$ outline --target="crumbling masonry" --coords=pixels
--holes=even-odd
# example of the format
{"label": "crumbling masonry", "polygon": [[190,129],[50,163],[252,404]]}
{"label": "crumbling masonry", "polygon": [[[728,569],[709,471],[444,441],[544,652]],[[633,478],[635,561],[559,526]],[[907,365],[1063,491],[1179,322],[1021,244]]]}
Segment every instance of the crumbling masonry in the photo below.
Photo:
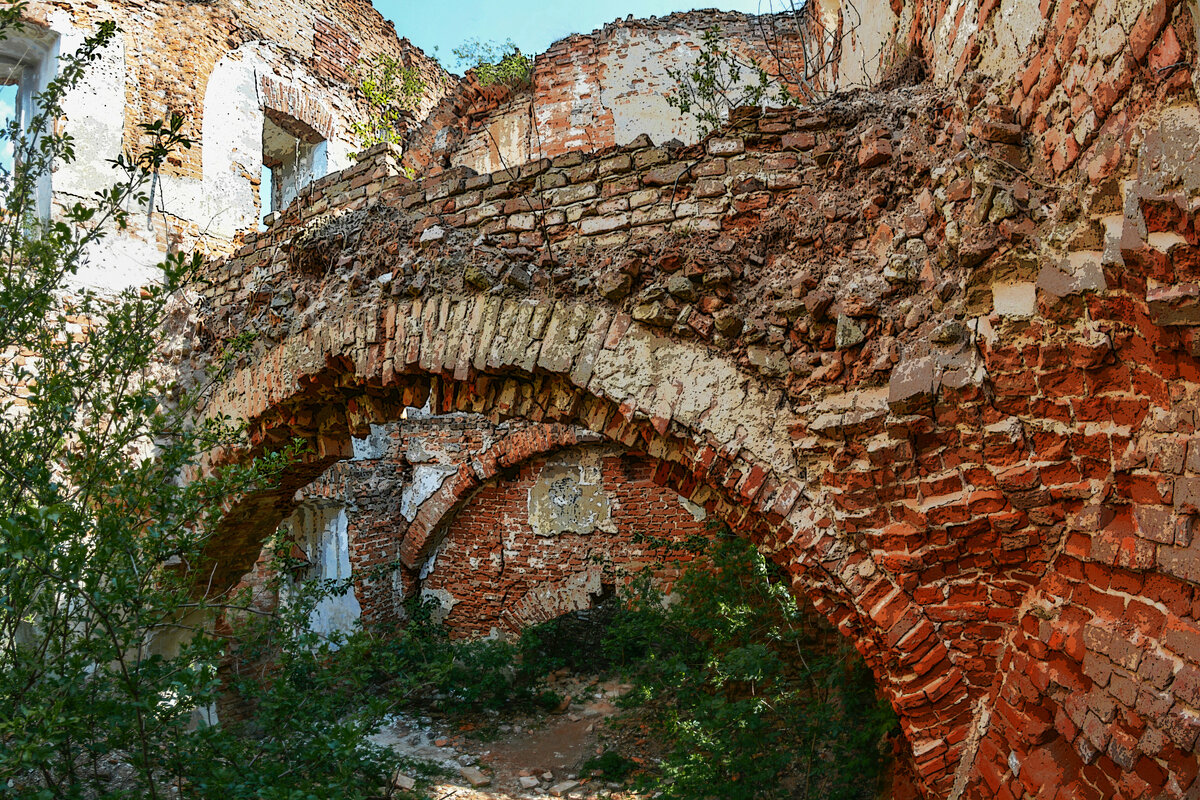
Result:
{"label": "crumbling masonry", "polygon": [[[612,487],[652,479],[751,539],[791,575],[793,586],[857,645],[900,717],[920,792],[931,798],[1173,798],[1196,797],[1200,722],[1200,356],[1200,112],[1196,92],[1196,7],[1181,0],[974,0],[813,0],[825,28],[847,34],[825,78],[830,89],[873,84],[802,110],[738,110],[725,129],[695,145],[665,141],[687,131],[631,130],[613,100],[622,43],[660,38],[687,21],[627,23],[568,40],[536,63],[533,87],[515,100],[467,83],[433,98],[405,153],[380,148],[349,168],[314,180],[262,233],[240,227],[231,255],[212,261],[188,358],[202,362],[240,331],[257,331],[257,341],[211,406],[250,422],[255,452],[303,438],[313,450],[276,491],[246,498],[234,508],[204,574],[232,586],[256,563],[264,536],[296,510],[304,489],[373,434],[417,408],[486,416],[511,434],[471,445],[419,510],[346,545],[356,558],[403,565],[392,579],[360,574],[355,598],[369,618],[420,586],[420,571],[439,544],[470,549],[470,526],[446,525],[475,496],[535,477],[564,448],[598,448],[631,465]],[[537,99],[589,78],[599,87],[576,105],[588,114],[533,138],[524,131],[489,150],[481,132],[506,130],[528,101],[537,120],[554,117]],[[349,3],[312,17],[316,38],[361,40],[378,23]],[[432,589],[493,615],[483,631],[522,611],[459,590],[463,570]],[[186,14],[220,16],[222,5],[188,4]],[[403,176],[400,159],[429,171],[415,181]],[[304,69],[325,63],[314,43]],[[586,147],[571,131],[596,130]]]}

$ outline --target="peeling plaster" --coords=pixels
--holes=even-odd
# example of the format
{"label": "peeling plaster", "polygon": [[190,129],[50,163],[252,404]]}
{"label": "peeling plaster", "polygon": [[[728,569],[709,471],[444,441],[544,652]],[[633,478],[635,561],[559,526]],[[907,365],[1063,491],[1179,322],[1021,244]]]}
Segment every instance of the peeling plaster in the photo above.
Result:
{"label": "peeling plaster", "polygon": [[403,491],[400,511],[406,520],[411,522],[422,504],[439,489],[446,479],[457,472],[457,467],[452,465],[419,465],[414,468],[412,481]]}
{"label": "peeling plaster", "polygon": [[691,116],[685,117],[668,104],[666,91],[646,91],[647,86],[672,87],[675,82],[667,71],[684,71],[694,67],[698,53],[693,44],[696,35],[662,31],[619,28],[609,44],[608,57],[601,61],[600,72],[604,93],[602,105],[612,114],[615,139],[618,145],[627,144],[646,132],[658,143],[675,137],[687,143],[699,139],[699,125]]}
{"label": "peeling plaster", "polygon": [[529,490],[528,508],[529,520],[535,535],[547,537],[565,533],[589,534],[597,530],[616,534],[617,529],[611,515],[613,502],[603,488],[600,455],[593,447],[546,463],[534,485]]}
{"label": "peeling plaster", "polygon": [[[619,402],[629,402],[636,407],[655,409],[661,416],[669,416],[697,432],[711,434],[718,442],[740,442],[742,447],[781,473],[793,473],[796,463],[791,448],[790,428],[799,424],[800,419],[781,405],[782,398],[763,389],[728,363],[693,345],[665,338],[636,323],[622,338],[617,350],[603,350],[597,358],[589,390]],[[674,397],[659,396],[659,386],[674,388]]]}
{"label": "peeling plaster", "polygon": [[1033,45],[1036,36],[1044,23],[1037,4],[1022,0],[1003,0],[990,19],[992,46],[985,50],[981,62],[981,69],[988,74],[1001,75],[1012,74],[1018,64],[1023,64],[1025,55]]}
{"label": "peeling plaster", "polygon": [[459,602],[447,589],[432,589],[422,588],[421,593],[422,601],[435,601],[439,607],[431,613],[431,620],[436,624],[441,624]]}
{"label": "peeling plaster", "polygon": [[353,457],[355,461],[380,459],[386,457],[390,441],[386,426],[371,424],[369,435],[365,438],[352,438]]}
{"label": "peeling plaster", "polygon": [[[347,513],[345,507],[316,507],[309,505],[300,508],[292,515],[291,522],[295,537],[311,564],[307,580],[344,581],[351,577]],[[361,608],[352,586],[340,594],[327,596],[321,599],[310,614],[309,625],[311,630],[324,636],[352,631],[361,616]]]}

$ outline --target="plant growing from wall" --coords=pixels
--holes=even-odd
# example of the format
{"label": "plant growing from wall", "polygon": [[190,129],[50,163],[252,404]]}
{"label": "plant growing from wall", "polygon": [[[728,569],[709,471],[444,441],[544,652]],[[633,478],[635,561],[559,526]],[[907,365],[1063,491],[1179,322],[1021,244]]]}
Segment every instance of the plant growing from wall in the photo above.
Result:
{"label": "plant growing from wall", "polygon": [[512,87],[523,85],[530,80],[533,68],[533,58],[522,53],[511,39],[501,43],[471,39],[451,51],[457,59],[459,67],[471,71],[482,86],[505,85]]}
{"label": "plant growing from wall", "polygon": [[364,150],[381,143],[402,144],[406,128],[405,117],[413,115],[419,107],[428,87],[416,68],[405,66],[399,59],[385,54],[361,61],[353,72],[367,107],[367,115],[365,119],[352,122],[352,131],[359,141],[359,146]]}
{"label": "plant growing from wall", "polygon": [[699,125],[702,135],[706,135],[723,124],[733,109],[743,106],[758,106],[772,98],[782,103],[791,101],[784,88],[775,86],[766,69],[753,60],[739,57],[726,45],[720,26],[713,26],[704,32],[696,62],[690,69],[666,71],[677,86],[667,96],[667,103],[685,115],[690,115]]}
{"label": "plant growing from wall", "polygon": [[830,68],[841,58],[843,42],[862,24],[853,1],[842,5],[846,22],[841,30],[831,31],[825,26],[815,4],[809,0],[769,0],[756,18],[757,36],[750,39],[763,54],[759,57],[737,52],[729,45],[721,28],[715,25],[703,33],[695,62],[690,68],[667,71],[677,86],[667,95],[668,103],[696,121],[703,136],[723,125],[733,110],[739,107],[764,105],[791,106],[821,101],[829,95],[832,79]]}
{"label": "plant growing from wall", "polygon": [[[145,149],[115,158],[114,184],[88,201],[72,202],[52,222],[39,218],[34,190],[53,165],[74,160],[74,142],[59,127],[64,102],[117,30],[107,21],[74,52],[63,56],[26,127],[10,121],[0,135],[15,151],[0,201],[0,600],[0,796],[33,799],[190,796],[203,798],[362,797],[387,776],[380,753],[359,741],[365,717],[329,718],[334,702],[291,703],[285,726],[266,712],[288,706],[294,684],[268,682],[263,714],[245,726],[197,727],[221,691],[217,675],[228,641],[214,632],[234,598],[207,593],[196,577],[205,562],[205,547],[231,498],[273,483],[289,452],[195,478],[200,457],[212,447],[239,444],[243,433],[221,420],[202,421],[196,412],[206,384],[191,389],[173,383],[159,343],[187,314],[200,259],[179,254],[166,258],[157,283],[112,294],[91,292],[72,282],[96,240],[127,225],[131,209],[145,208],[150,178],[174,149],[189,147],[180,115],[141,126]],[[293,627],[279,626],[298,675],[325,665]],[[20,35],[25,3],[0,2],[0,37]]]}

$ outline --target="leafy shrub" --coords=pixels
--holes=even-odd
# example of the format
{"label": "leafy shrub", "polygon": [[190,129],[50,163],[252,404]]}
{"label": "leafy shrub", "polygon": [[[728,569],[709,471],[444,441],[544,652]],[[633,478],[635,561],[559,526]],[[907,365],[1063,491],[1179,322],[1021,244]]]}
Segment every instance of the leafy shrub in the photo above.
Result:
{"label": "leafy shrub", "polygon": [[[61,56],[56,73],[36,97],[26,128],[14,120],[0,128],[0,139],[13,146],[13,167],[0,190],[0,383],[27,387],[20,404],[6,403],[0,417],[0,708],[0,795],[35,800],[183,796],[206,798],[364,797],[385,775],[382,752],[362,745],[379,705],[348,702],[365,684],[286,616],[275,616],[262,647],[252,637],[239,642],[247,653],[268,652],[278,660],[257,674],[254,715],[247,723],[207,727],[202,722],[223,689],[217,675],[228,641],[213,634],[233,600],[205,595],[182,564],[206,564],[205,548],[231,498],[272,486],[295,449],[198,478],[201,455],[211,448],[245,445],[244,431],[197,414],[203,393],[237,354],[232,348],[194,392],[162,380],[160,337],[170,318],[170,298],[197,279],[200,258],[171,254],[151,285],[103,294],[82,288],[72,280],[95,242],[148,206],[150,186],[172,152],[190,146],[182,115],[139,126],[150,146],[114,158],[113,184],[87,201],[70,202],[51,222],[38,215],[36,186],[55,164],[74,160],[74,143],[60,128],[64,102],[108,43],[119,35],[113,22],[103,22],[75,51]],[[0,39],[20,32],[26,3],[0,1]]]}
{"label": "leafy shrub", "polygon": [[[757,106],[771,100],[787,105],[793,101],[785,89],[756,61],[740,57],[725,43],[722,28],[714,26],[703,32],[699,54],[694,65],[689,68],[680,70],[668,69],[668,75],[676,84],[666,98],[669,105],[679,110],[681,114],[691,115],[700,127],[701,136],[709,133],[722,125],[732,110],[741,106]],[[743,79],[743,73],[750,75],[749,79]]]}
{"label": "leafy shrub", "polygon": [[718,534],[710,551],[711,568],[689,567],[674,588],[680,599],[669,607],[642,582],[630,596],[626,613],[614,621],[604,645],[615,662],[625,664],[637,686],[625,704],[650,703],[656,737],[666,748],[660,772],[645,779],[668,798],[827,798],[839,800],[874,797],[885,760],[881,746],[896,724],[890,708],[876,698],[871,677],[852,647],[811,610],[795,603],[783,575],[747,541]]}
{"label": "leafy shrub", "polygon": [[501,85],[518,86],[527,83],[532,76],[533,62],[532,57],[524,55],[511,39],[501,44],[493,41],[484,42],[477,39],[471,39],[451,51],[457,59],[459,67],[473,72],[481,86]]}
{"label": "leafy shrub", "polygon": [[402,144],[406,127],[405,116],[416,112],[428,87],[416,68],[406,66],[399,60],[389,55],[378,55],[368,60],[360,61],[353,72],[358,82],[358,88],[367,105],[368,113],[366,119],[352,121],[351,128],[363,151],[380,143]]}
{"label": "leafy shrub", "polygon": [[607,780],[619,782],[624,780],[636,769],[636,765],[633,761],[614,750],[606,750],[601,754],[585,761],[581,767],[581,774],[587,777],[602,776]]}

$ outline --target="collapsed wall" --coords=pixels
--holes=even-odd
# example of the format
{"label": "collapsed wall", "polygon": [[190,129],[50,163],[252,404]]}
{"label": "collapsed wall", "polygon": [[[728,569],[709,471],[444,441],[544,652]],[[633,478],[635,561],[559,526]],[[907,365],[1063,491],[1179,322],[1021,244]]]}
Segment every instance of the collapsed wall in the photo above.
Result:
{"label": "collapsed wall", "polygon": [[[340,462],[303,490],[298,508],[286,521],[300,567],[294,579],[353,580],[353,590],[322,603],[312,616],[315,631],[348,630],[359,617],[369,624],[394,624],[405,620],[405,603],[413,597],[438,603],[437,619],[453,637],[500,635],[515,638],[526,628],[594,605],[629,588],[637,577],[647,577],[657,590],[669,593],[683,566],[696,560],[696,537],[709,537],[705,512],[653,481],[654,463],[581,428],[513,421],[495,425],[476,415],[422,416],[412,409],[407,420],[373,428],[369,437],[355,441],[355,458]],[[253,589],[259,604],[272,605],[270,554],[265,553],[241,585]]]}
{"label": "collapsed wall", "polygon": [[[571,152],[590,152],[628,144],[640,136],[650,136],[656,143],[674,139],[691,144],[699,138],[700,124],[668,103],[668,95],[678,87],[678,76],[696,69],[705,32],[717,29],[723,46],[746,66],[738,92],[758,81],[751,65],[758,64],[777,74],[780,60],[794,66],[806,51],[829,61],[828,68],[819,72],[815,82],[824,91],[862,86],[881,72],[891,22],[874,18],[843,21],[838,13],[750,15],[709,9],[649,18],[619,20],[589,34],[575,34],[553,43],[547,51],[536,56],[526,83],[482,86],[471,72],[407,138],[405,163],[422,175],[435,176],[445,169],[462,166],[484,174]],[[803,96],[810,88],[775,80],[770,96],[784,85]]]}
{"label": "collapsed wall", "polygon": [[[212,264],[205,326],[214,346],[251,326],[261,337],[214,399],[214,407],[250,421],[254,448],[271,449],[300,436],[313,449],[276,490],[241,502],[212,551],[217,583],[233,581],[254,562],[262,535],[294,509],[294,492],[351,451],[351,438],[416,406],[583,427],[655,461],[654,478],[754,540],[861,651],[900,717],[920,787],[926,797],[1188,797],[1200,771],[1200,650],[1197,421],[1200,319],[1195,19],[1182,1],[945,4],[895,0],[896,42],[921,55],[931,83],[838,97],[812,110],[739,111],[724,131],[692,147],[657,146],[642,138],[588,155],[573,152],[481,176],[462,167],[413,183],[390,152],[315,185],[313,194],[227,260]],[[426,551],[405,538],[399,560],[415,570]]]}
{"label": "collapsed wall", "polygon": [[[116,22],[119,33],[87,68],[82,83],[65,97],[63,131],[75,139],[75,161],[57,164],[38,189],[42,217],[57,217],[64,207],[110,187],[117,177],[108,163],[122,153],[139,153],[148,141],[140,125],[178,113],[186,115],[185,133],[194,145],[172,155],[148,188],[148,204],[130,215],[128,228],[105,237],[91,252],[75,283],[91,288],[112,291],[158,279],[154,267],[169,250],[195,250],[212,255],[229,252],[243,231],[257,229],[264,214],[283,208],[315,178],[350,166],[359,144],[352,126],[368,115],[353,74],[362,60],[387,55],[416,70],[426,87],[411,122],[420,121],[445,93],[450,81],[439,65],[397,34],[366,0],[250,4],[106,1],[53,3],[32,1],[24,9],[25,29],[11,32],[0,48],[5,58],[4,83],[18,86],[18,117],[27,125],[33,96],[56,74],[56,56],[72,52],[104,21]],[[271,174],[272,192],[261,184],[265,170]]]}

